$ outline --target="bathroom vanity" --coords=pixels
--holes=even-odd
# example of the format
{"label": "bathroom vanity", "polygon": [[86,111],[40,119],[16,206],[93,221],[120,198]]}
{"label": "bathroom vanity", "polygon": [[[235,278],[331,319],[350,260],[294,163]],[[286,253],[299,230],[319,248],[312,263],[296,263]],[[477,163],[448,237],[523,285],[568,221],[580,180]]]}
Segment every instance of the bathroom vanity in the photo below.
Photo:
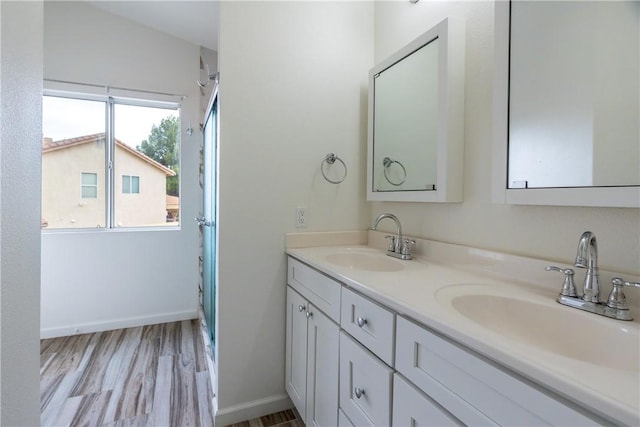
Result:
{"label": "bathroom vanity", "polygon": [[[415,260],[403,261],[385,256],[383,233],[369,232],[369,245],[288,248],[286,352],[286,390],[308,426],[507,425],[640,425],[639,406],[639,323],[609,319],[561,306],[554,301],[561,284],[556,276],[543,271],[550,262],[417,239]],[[601,272],[602,281],[610,282],[610,273]]]}

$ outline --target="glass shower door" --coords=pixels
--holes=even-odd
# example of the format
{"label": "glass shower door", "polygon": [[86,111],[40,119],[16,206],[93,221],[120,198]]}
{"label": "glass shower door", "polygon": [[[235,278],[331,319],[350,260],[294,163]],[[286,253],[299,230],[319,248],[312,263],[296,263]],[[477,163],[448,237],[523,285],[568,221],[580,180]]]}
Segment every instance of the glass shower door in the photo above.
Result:
{"label": "glass shower door", "polygon": [[[215,272],[216,266],[216,201],[217,189],[216,185],[217,171],[217,162],[218,113],[217,90],[214,90],[203,130],[204,135],[203,154],[203,210],[204,222],[202,227],[203,239],[203,304],[204,312],[213,351],[215,348],[216,287],[216,276]],[[215,356],[215,351],[211,353]]]}

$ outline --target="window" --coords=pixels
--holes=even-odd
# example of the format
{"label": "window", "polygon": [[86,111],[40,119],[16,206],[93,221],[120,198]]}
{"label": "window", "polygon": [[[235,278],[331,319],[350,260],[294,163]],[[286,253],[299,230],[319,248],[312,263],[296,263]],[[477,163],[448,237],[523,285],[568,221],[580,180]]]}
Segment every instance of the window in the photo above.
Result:
{"label": "window", "polygon": [[127,194],[139,194],[139,177],[135,176],[123,175],[122,178],[122,193]]}
{"label": "window", "polygon": [[84,198],[97,198],[97,173],[84,173],[84,171],[81,175],[81,196],[84,200]]}
{"label": "window", "polygon": [[[61,92],[46,92],[43,101],[42,183],[42,225],[48,229],[137,227],[177,225],[179,206],[180,116],[179,104],[172,103]],[[78,194],[78,177],[80,177],[80,194]],[[144,181],[144,192],[140,186],[140,181]]]}

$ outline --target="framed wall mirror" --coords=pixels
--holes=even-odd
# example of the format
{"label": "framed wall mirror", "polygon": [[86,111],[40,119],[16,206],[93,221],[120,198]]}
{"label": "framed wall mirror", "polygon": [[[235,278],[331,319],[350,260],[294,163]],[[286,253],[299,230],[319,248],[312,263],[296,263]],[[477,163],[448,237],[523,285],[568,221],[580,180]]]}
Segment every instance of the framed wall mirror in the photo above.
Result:
{"label": "framed wall mirror", "polygon": [[462,202],[464,103],[464,31],[462,23],[446,19],[371,69],[369,75],[368,177],[368,201]]}
{"label": "framed wall mirror", "polygon": [[636,1],[591,1],[559,2],[517,1],[513,2],[496,2],[496,63],[494,87],[494,201],[501,203],[583,206],[640,207],[640,51],[640,3]]}

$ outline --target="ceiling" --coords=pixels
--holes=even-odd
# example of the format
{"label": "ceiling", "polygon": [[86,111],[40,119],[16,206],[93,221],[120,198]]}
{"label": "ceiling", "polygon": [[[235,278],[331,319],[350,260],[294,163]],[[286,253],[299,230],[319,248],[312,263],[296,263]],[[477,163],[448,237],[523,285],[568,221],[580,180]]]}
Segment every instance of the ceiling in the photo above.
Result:
{"label": "ceiling", "polygon": [[88,0],[92,4],[106,11],[143,25],[171,35],[189,42],[217,51],[218,41],[219,15],[219,0],[182,1],[176,0],[171,1],[152,1],[148,0],[128,1],[102,1]]}

